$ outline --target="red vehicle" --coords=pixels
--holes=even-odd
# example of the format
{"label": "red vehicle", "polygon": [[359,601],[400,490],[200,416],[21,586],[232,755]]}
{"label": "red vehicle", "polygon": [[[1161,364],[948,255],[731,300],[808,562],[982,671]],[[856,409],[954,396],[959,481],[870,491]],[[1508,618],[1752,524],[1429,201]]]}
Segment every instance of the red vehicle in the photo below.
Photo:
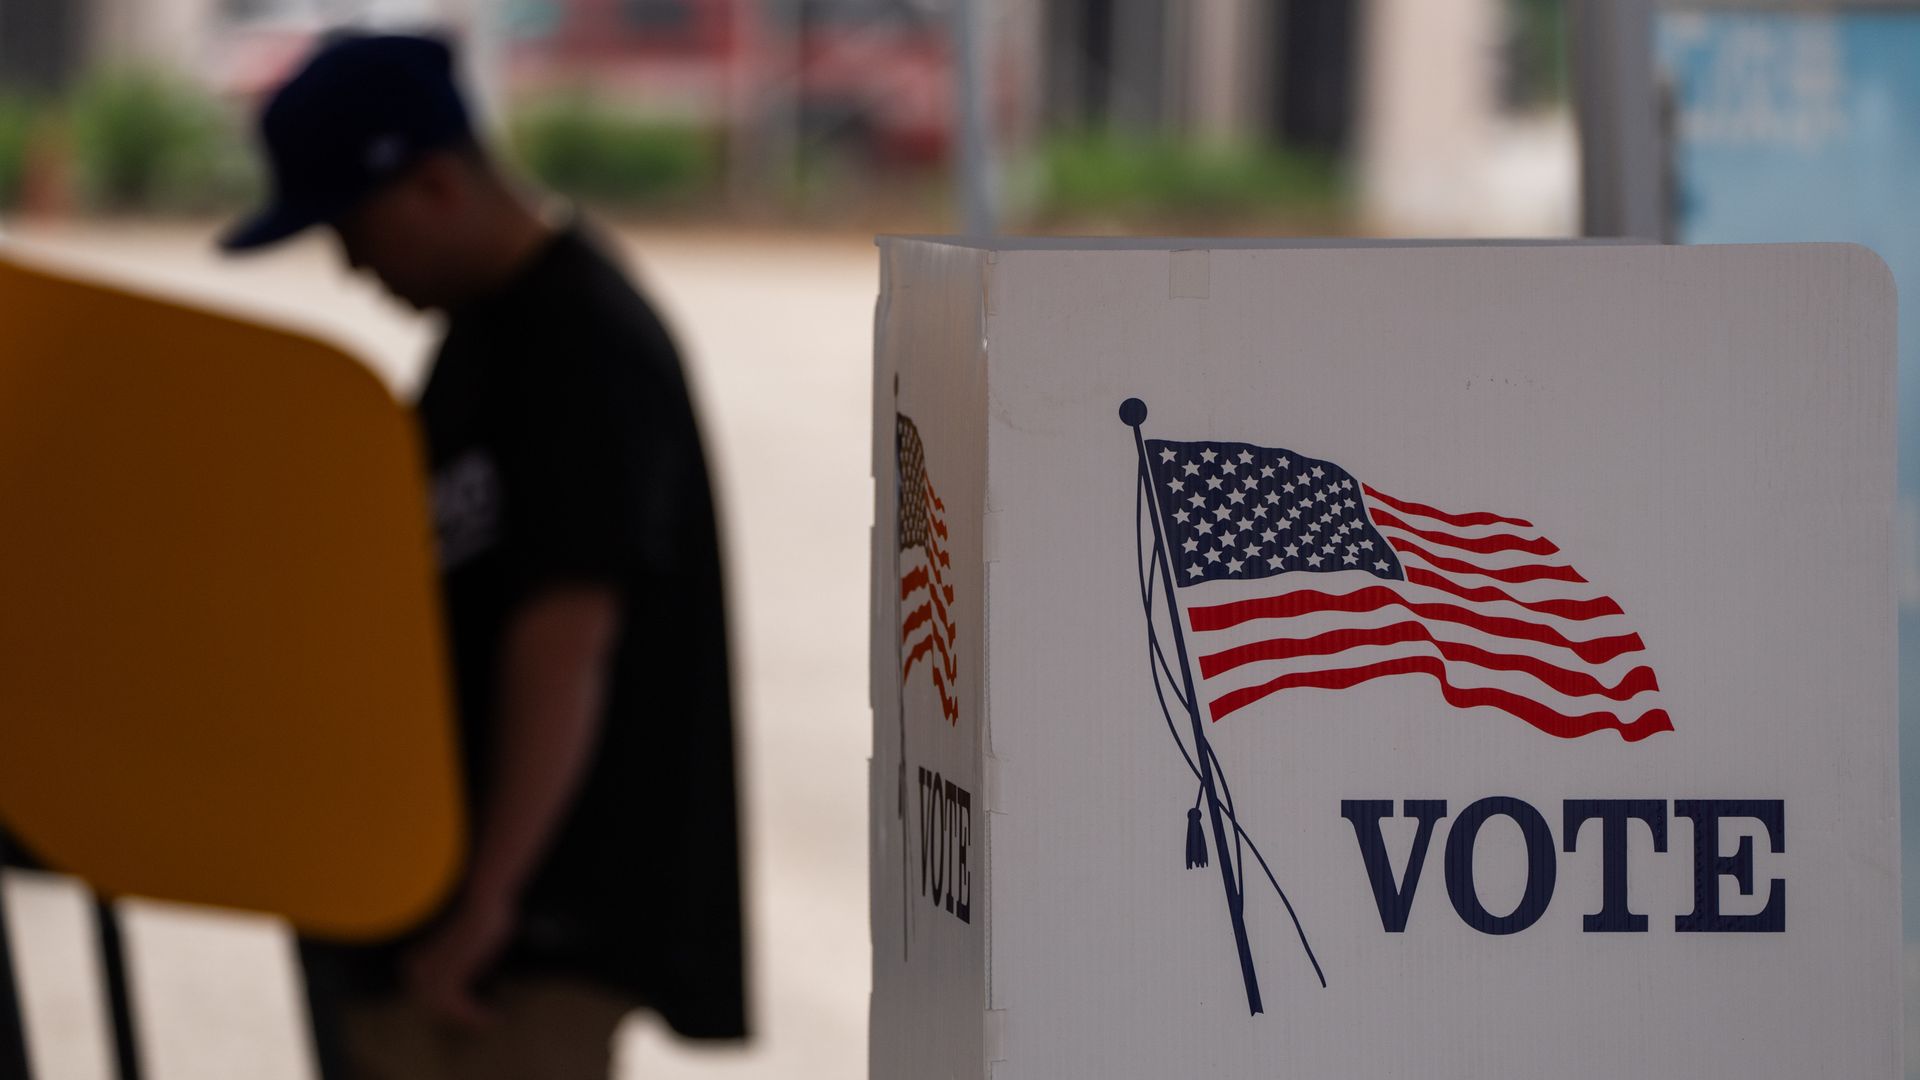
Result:
{"label": "red vehicle", "polygon": [[828,144],[857,151],[879,164],[931,164],[943,160],[948,146],[953,80],[946,28],[939,15],[906,0],[795,0],[776,21],[761,0],[541,0],[517,6],[518,16],[509,27],[509,83],[517,96],[588,87],[604,98],[632,104],[645,113],[728,127],[796,129],[804,145]]}
{"label": "red vehicle", "polygon": [[[954,78],[946,22],[937,10],[910,0],[505,0],[498,25],[486,28],[485,51],[498,60],[496,93],[510,102],[584,90],[612,108],[630,108],[638,115],[797,141],[802,152],[828,146],[881,166],[939,164],[949,148]],[[251,0],[246,14],[230,15],[210,45],[205,69],[223,91],[251,98],[278,84],[327,25],[314,0]],[[372,0],[369,11],[418,12],[420,0]]]}

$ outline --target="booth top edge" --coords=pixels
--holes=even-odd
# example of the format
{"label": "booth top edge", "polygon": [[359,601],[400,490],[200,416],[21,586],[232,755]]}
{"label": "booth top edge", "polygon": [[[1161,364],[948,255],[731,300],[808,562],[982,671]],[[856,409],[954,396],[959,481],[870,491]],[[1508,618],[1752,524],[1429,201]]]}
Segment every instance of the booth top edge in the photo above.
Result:
{"label": "booth top edge", "polygon": [[1133,251],[1387,248],[1456,247],[1659,246],[1650,241],[1627,238],[1414,238],[1400,239],[1329,237],[1205,237],[1017,236],[976,237],[932,234],[879,234],[874,241],[881,247],[903,242],[985,251]]}

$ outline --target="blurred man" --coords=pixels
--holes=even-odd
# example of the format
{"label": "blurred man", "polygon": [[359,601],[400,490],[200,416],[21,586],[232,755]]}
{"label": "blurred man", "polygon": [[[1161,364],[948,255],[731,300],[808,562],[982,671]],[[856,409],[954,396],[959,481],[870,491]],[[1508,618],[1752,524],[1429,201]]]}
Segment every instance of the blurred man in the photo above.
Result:
{"label": "blurred man", "polygon": [[332,38],[270,101],[260,125],[275,184],[272,204],[222,239],[230,251],[264,246],[315,224],[335,231],[350,263],[417,308],[446,312],[448,329],[419,408],[427,446],[473,826],[466,872],[443,911],[404,939],[371,948],[306,947],[320,1043],[340,1036],[328,1073],[359,1078],[606,1077],[615,1024],[635,1006],[651,1007],[687,1037],[732,1039],[745,1033],[733,749],[717,535],[702,448],[674,346],[653,311],[575,224],[551,222],[504,178],[475,139],[441,42],[393,35]]}

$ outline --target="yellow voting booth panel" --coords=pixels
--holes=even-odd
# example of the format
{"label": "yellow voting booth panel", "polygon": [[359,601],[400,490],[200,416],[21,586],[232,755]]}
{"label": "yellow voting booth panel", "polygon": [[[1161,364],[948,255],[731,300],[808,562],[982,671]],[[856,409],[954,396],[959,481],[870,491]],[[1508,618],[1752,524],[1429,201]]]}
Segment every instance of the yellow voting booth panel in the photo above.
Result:
{"label": "yellow voting booth panel", "polygon": [[337,350],[309,339],[28,269],[0,257],[0,823],[37,856],[113,895],[134,894],[281,913],[310,933],[354,939],[394,931],[432,911],[458,869],[463,826],[419,448],[408,415],[369,372]]}

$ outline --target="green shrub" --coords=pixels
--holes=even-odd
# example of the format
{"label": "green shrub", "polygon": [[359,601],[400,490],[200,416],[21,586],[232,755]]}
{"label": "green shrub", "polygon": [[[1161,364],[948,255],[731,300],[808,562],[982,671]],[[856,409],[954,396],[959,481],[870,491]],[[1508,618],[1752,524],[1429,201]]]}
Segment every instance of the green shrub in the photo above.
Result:
{"label": "green shrub", "polygon": [[143,70],[105,71],[82,85],[72,98],[68,118],[71,147],[82,195],[96,208],[120,211],[202,211],[226,208],[248,200],[258,183],[238,118],[210,96],[167,74]]}
{"label": "green shrub", "polygon": [[1245,144],[1201,145],[1169,138],[1098,134],[1058,137],[1045,144],[1040,155],[1040,197],[1042,213],[1058,216],[1090,214],[1182,219],[1285,215],[1321,216],[1340,212],[1345,200],[1344,182],[1335,160],[1322,155]]}
{"label": "green shrub", "polygon": [[23,98],[0,98],[0,211],[14,208],[20,199],[27,168],[31,142],[39,120],[39,111]]}
{"label": "green shrub", "polygon": [[625,114],[583,97],[567,97],[521,111],[510,124],[510,143],[517,160],[540,182],[558,192],[571,196],[631,206],[690,202],[712,192],[720,173],[720,152],[715,134],[690,125],[648,120]]}

